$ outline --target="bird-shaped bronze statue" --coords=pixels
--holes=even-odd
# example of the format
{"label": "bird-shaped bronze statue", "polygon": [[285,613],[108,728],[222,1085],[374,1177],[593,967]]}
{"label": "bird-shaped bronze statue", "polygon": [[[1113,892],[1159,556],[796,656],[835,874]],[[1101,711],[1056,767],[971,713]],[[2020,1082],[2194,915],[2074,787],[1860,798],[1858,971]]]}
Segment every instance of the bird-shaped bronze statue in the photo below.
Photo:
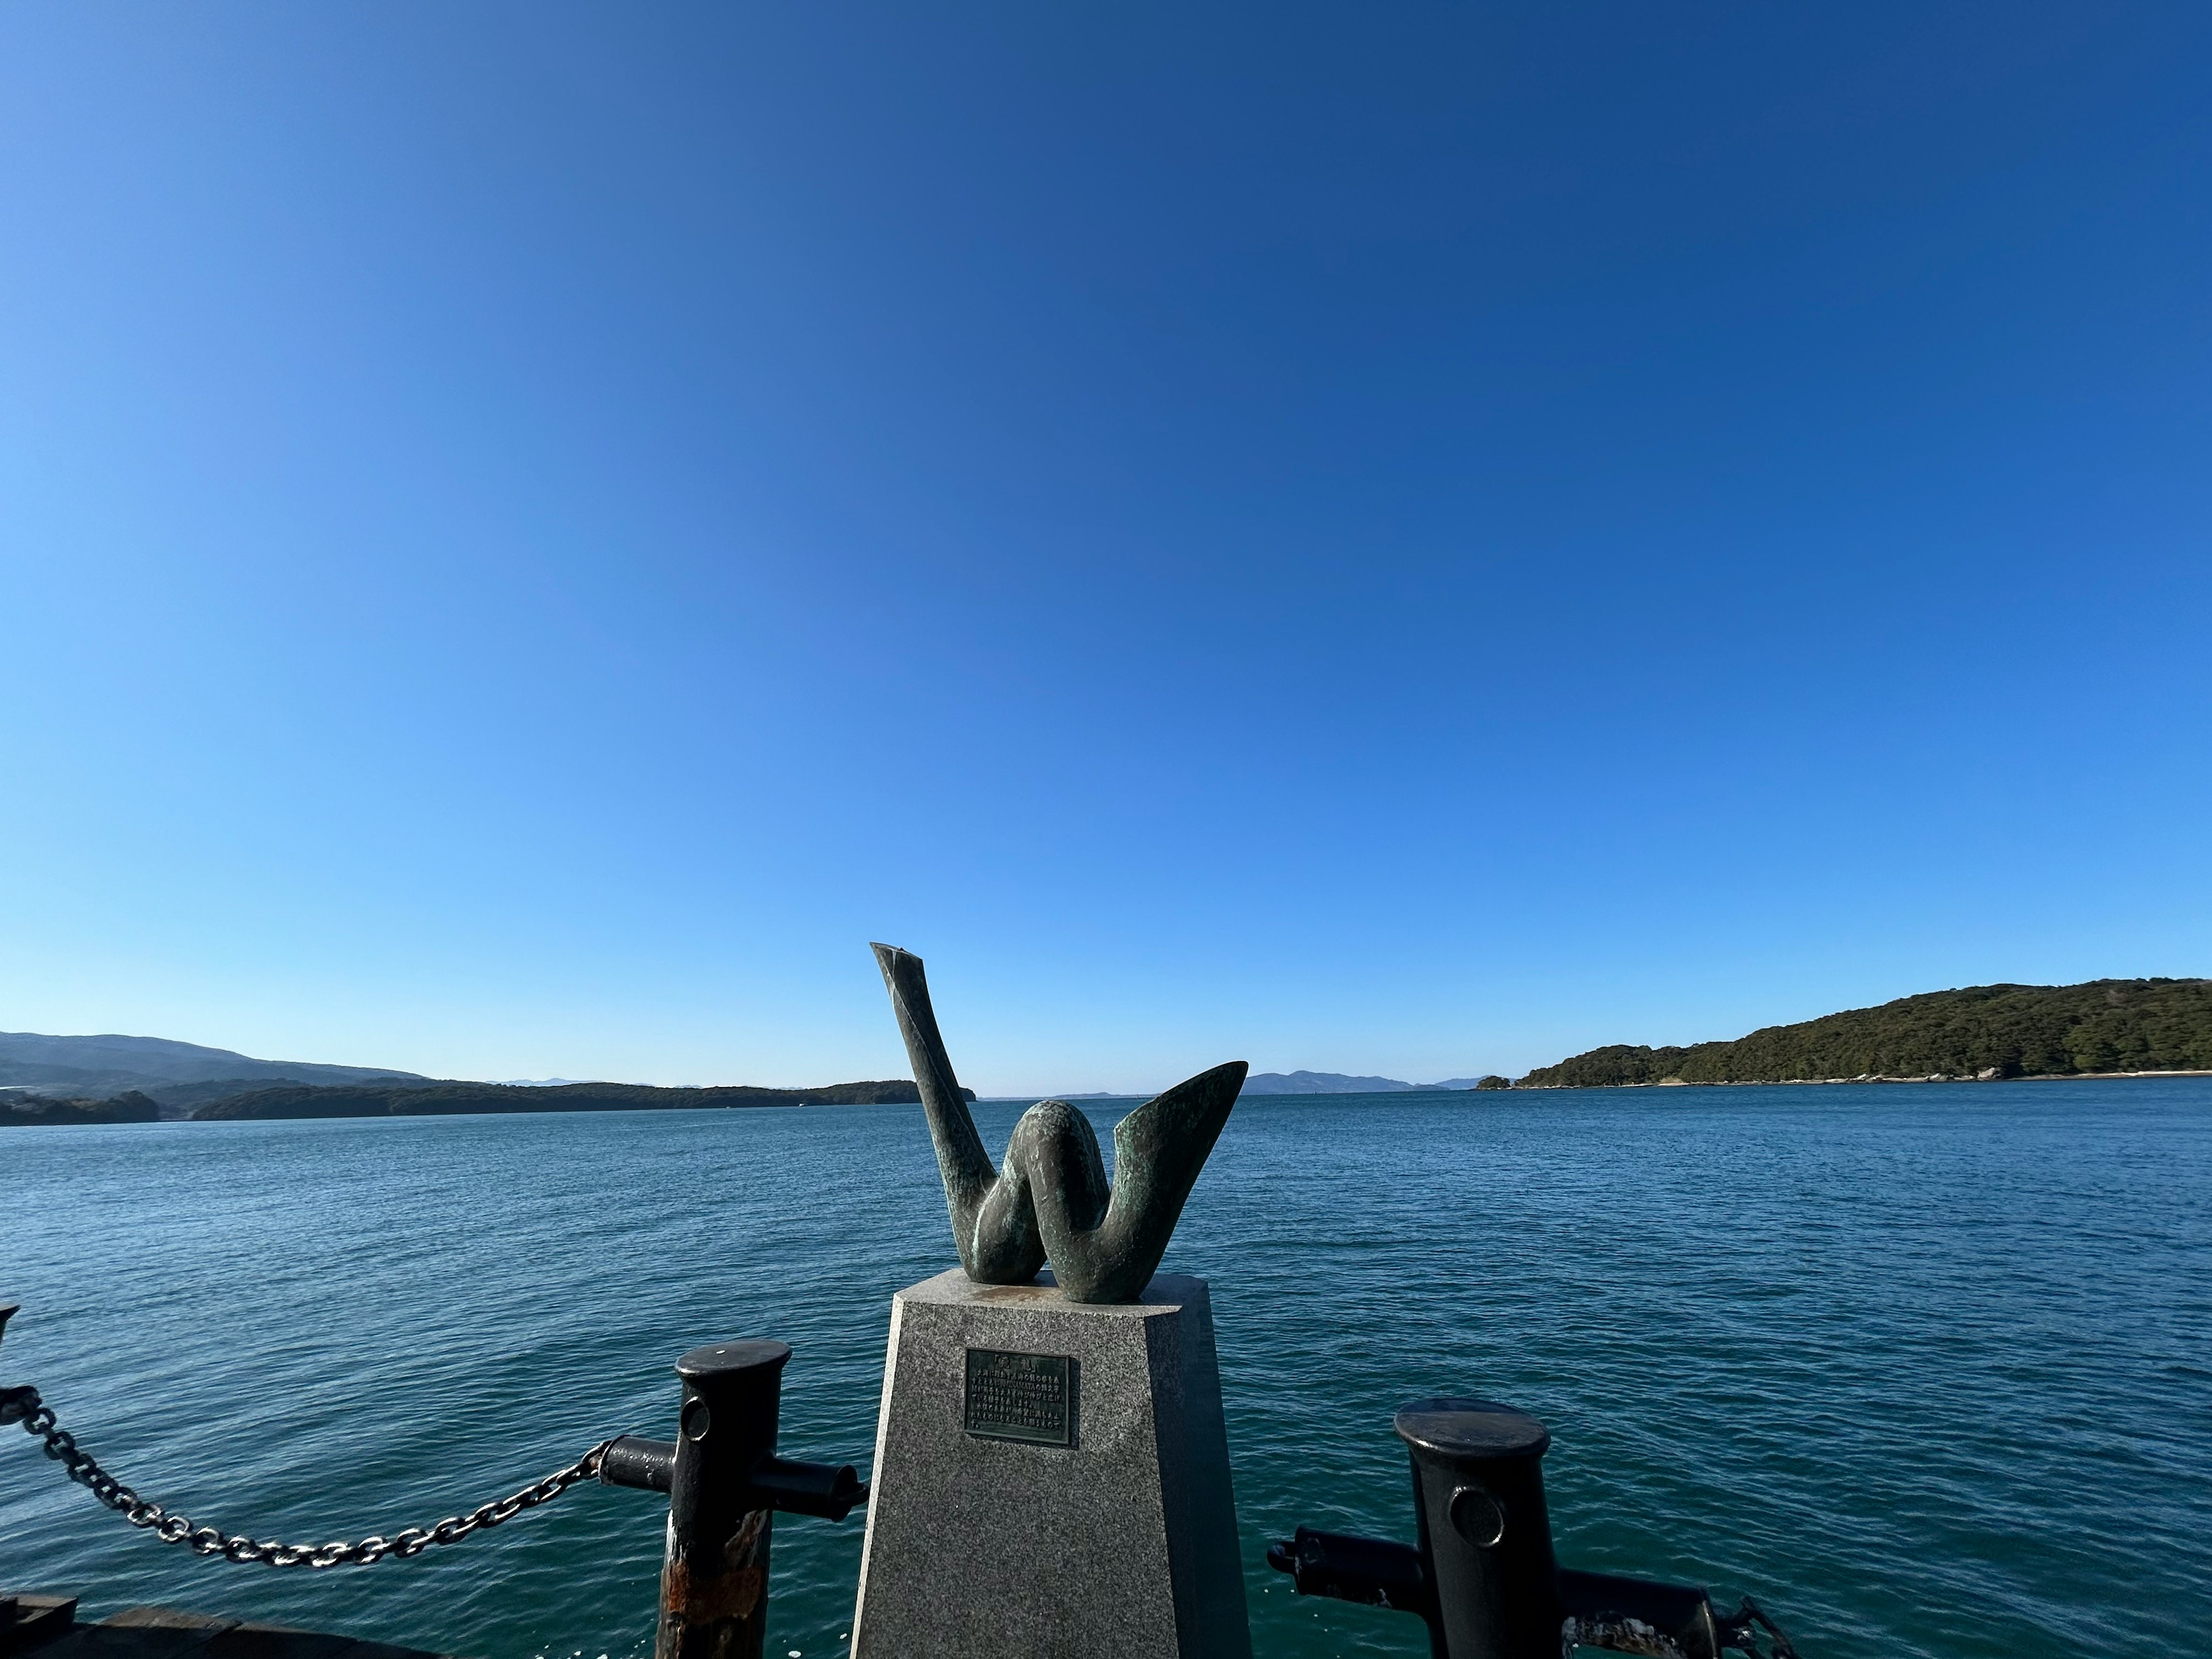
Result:
{"label": "bird-shaped bronze statue", "polygon": [[961,1264],[970,1279],[993,1285],[1026,1285],[1048,1262],[1069,1301],[1096,1304],[1133,1303],[1152,1279],[1197,1177],[1237,1100],[1249,1066],[1237,1060],[1200,1073],[1136,1108],[1115,1127],[1115,1179],[1109,1188],[1096,1134],[1084,1114],[1065,1101],[1042,1101],[1025,1112],[1010,1138],[1002,1168],[994,1170],[968,1109],[933,1017],[921,959],[902,950],[877,943],[872,947],[886,984],[930,1127]]}

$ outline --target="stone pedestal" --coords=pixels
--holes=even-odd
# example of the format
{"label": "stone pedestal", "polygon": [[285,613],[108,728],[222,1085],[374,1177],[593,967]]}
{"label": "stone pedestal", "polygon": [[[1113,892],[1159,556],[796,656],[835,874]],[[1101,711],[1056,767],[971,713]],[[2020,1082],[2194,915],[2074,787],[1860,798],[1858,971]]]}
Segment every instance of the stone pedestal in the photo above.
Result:
{"label": "stone pedestal", "polygon": [[1133,1305],[1070,1304],[1054,1285],[976,1285],[957,1268],[898,1293],[894,1306],[852,1651],[854,1659],[1249,1659],[1249,1639],[1209,1299],[1202,1279],[1162,1273]]}

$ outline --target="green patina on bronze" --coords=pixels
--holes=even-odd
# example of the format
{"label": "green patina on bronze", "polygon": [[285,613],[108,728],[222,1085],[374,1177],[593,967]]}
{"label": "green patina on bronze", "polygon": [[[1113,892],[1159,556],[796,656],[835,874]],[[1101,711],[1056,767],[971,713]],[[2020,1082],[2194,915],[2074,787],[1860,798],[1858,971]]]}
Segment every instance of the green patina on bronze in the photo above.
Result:
{"label": "green patina on bronze", "polygon": [[1138,1107],[1115,1127],[1116,1179],[1109,1188],[1095,1131],[1082,1113],[1065,1101],[1042,1101],[1026,1111],[1012,1133],[1001,1168],[995,1170],[975,1128],[933,1018],[921,959],[901,949],[873,945],[906,1046],[934,1144],[962,1267],[976,1282],[998,1285],[1029,1284],[1048,1261],[1068,1300],[1091,1304],[1133,1302],[1152,1278],[1196,1179],[1236,1102],[1249,1066],[1232,1061],[1197,1075]]}

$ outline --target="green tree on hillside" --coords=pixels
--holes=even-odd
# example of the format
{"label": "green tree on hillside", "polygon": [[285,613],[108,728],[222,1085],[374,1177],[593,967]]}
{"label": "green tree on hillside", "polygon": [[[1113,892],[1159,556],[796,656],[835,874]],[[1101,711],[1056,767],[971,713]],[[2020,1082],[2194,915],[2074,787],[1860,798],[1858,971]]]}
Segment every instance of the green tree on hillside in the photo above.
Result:
{"label": "green tree on hillside", "polygon": [[1998,985],[1930,993],[1790,1025],[1764,1028],[1734,1042],[1711,1042],[1684,1048],[1610,1045],[1532,1072],[1516,1087],[1580,1087],[1660,1083],[1800,1081],[1868,1076],[2051,1076],[2095,1072],[2212,1069],[2212,980],[2101,980],[2069,987]]}

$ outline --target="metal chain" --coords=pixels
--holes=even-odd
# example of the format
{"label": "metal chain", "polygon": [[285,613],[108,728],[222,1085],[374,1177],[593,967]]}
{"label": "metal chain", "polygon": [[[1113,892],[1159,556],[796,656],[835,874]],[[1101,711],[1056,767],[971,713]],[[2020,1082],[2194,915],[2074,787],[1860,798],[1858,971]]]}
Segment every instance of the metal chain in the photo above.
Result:
{"label": "metal chain", "polygon": [[574,1484],[594,1477],[612,1440],[599,1443],[574,1463],[504,1498],[489,1503],[462,1516],[450,1516],[426,1528],[408,1528],[387,1538],[378,1534],[353,1542],[337,1541],[318,1546],[265,1542],[201,1525],[145,1500],[107,1473],[57,1424],[56,1417],[33,1387],[0,1389],[0,1425],[21,1420],[27,1432],[42,1440],[46,1455],[62,1463],[70,1478],[88,1488],[98,1500],[163,1541],[184,1545],[198,1554],[281,1567],[327,1568],[343,1565],[368,1565],[389,1558],[411,1558],[432,1545],[447,1545],[556,1498]]}

